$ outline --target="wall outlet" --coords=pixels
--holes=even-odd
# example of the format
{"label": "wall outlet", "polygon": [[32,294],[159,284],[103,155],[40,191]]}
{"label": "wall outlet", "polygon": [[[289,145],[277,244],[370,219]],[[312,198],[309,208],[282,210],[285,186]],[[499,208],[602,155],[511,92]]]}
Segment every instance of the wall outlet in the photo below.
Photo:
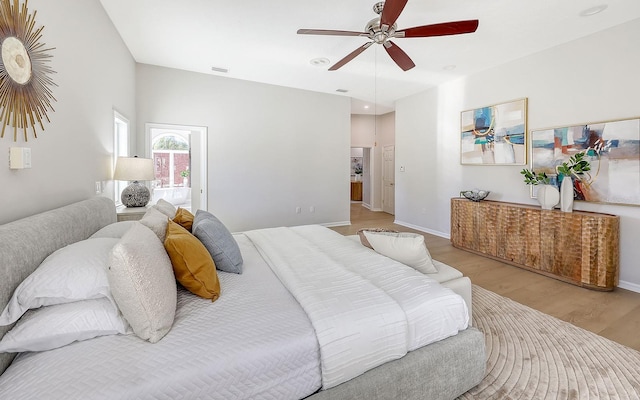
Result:
{"label": "wall outlet", "polygon": [[102,186],[102,182],[100,181],[96,181],[95,184],[95,190],[96,194],[102,194],[103,191]]}
{"label": "wall outlet", "polygon": [[312,213],[316,212],[315,211],[315,206],[310,206],[309,208],[309,212]]}
{"label": "wall outlet", "polygon": [[295,212],[297,213],[295,214],[300,214],[301,212],[301,207],[296,207]]}

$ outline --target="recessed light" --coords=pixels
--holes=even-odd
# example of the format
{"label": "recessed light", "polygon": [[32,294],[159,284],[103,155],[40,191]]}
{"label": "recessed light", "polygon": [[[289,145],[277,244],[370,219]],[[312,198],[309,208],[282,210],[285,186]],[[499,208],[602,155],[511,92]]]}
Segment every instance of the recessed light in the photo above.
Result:
{"label": "recessed light", "polygon": [[592,16],[601,12],[605,10],[608,6],[605,4],[601,5],[600,5],[589,8],[584,10],[579,13],[580,16],[585,17]]}
{"label": "recessed light", "polygon": [[455,69],[456,67],[456,65],[447,65],[442,68],[445,70],[450,71]]}
{"label": "recessed light", "polygon": [[225,68],[217,67],[213,66],[212,68],[211,66],[211,70],[215,72],[226,73],[230,72],[229,71],[229,70]]}
{"label": "recessed light", "polygon": [[368,105],[364,105],[364,109],[368,109],[371,107]]}
{"label": "recessed light", "polygon": [[322,58],[315,58],[309,61],[311,65],[319,67],[327,65],[330,63],[330,60],[326,58],[320,57]]}

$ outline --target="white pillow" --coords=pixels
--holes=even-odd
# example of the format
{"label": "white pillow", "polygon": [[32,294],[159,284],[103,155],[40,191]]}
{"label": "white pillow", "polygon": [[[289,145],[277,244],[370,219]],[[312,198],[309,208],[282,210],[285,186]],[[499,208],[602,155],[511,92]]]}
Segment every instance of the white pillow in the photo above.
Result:
{"label": "white pillow", "polygon": [[417,234],[404,232],[397,233],[389,232],[380,232],[364,231],[362,232],[375,251],[397,261],[412,267],[420,272],[427,274],[438,272],[433,262],[429,252],[424,242],[424,238],[421,234]]}
{"label": "white pillow", "polygon": [[124,317],[131,326],[135,334],[141,338],[155,343],[168,333],[173,323],[176,309],[177,297],[177,287],[170,259],[158,237],[148,228],[138,222],[126,233],[114,247],[110,259],[108,274],[112,294]]}
{"label": "white pillow", "polygon": [[95,298],[106,297],[112,300],[106,270],[111,250],[118,240],[114,238],[97,238],[83,240],[59,249],[47,257],[34,272],[25,279],[16,289],[0,317],[0,326],[8,325],[16,321],[29,309],[50,305],[59,304]]}
{"label": "white pillow", "polygon": [[140,220],[140,224],[141,223],[153,231],[163,244],[166,236],[166,234],[168,221],[169,219],[166,214],[163,213],[156,208],[150,207],[144,215]]}
{"label": "white pillow", "polygon": [[155,208],[159,211],[166,215],[167,215],[168,218],[172,219],[174,218],[177,211],[177,209],[174,205],[167,201],[163,199],[159,199],[155,205],[150,208]]}
{"label": "white pillow", "polygon": [[126,333],[128,325],[111,301],[105,298],[86,300],[63,304],[47,306],[34,310],[27,311],[12,329],[6,333],[0,342],[0,352],[45,351],[64,346],[73,342],[85,340],[100,336]]}
{"label": "white pillow", "polygon": [[91,238],[115,238],[119,239],[128,231],[135,221],[121,221],[114,223],[110,224],[102,228],[89,237]]}

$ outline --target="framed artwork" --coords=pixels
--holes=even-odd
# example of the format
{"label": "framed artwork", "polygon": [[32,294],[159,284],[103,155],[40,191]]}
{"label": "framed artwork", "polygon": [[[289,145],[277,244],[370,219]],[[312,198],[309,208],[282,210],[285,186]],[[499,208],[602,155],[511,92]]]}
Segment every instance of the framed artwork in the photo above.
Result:
{"label": "framed artwork", "polygon": [[527,118],[527,98],[461,112],[461,164],[478,165],[525,165],[527,152],[526,146]]}
{"label": "framed artwork", "polygon": [[[585,153],[585,158],[590,164],[590,169],[583,180],[574,180],[574,191],[575,199],[593,202],[632,205],[640,205],[640,118],[600,122],[535,130],[531,130],[531,169],[536,172],[544,172],[552,178],[552,182],[558,182],[556,167],[579,153]],[[532,197],[536,194],[532,190]]]}

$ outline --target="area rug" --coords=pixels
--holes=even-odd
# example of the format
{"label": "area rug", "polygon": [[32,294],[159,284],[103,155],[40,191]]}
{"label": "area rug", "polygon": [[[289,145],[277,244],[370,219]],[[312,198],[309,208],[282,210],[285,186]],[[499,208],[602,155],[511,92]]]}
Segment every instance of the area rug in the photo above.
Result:
{"label": "area rug", "polygon": [[487,361],[486,376],[480,384],[458,399],[577,399],[640,399],[640,352],[629,348],[474,285],[473,290],[473,324],[485,334]]}

